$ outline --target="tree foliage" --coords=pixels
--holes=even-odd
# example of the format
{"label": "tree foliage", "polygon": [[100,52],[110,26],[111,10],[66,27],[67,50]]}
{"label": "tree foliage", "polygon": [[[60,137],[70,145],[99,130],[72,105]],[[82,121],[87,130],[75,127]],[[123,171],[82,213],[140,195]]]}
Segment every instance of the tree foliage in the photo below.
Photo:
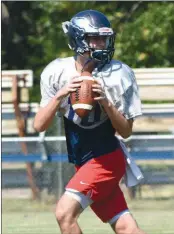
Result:
{"label": "tree foliage", "polygon": [[174,63],[174,13],[174,4],[171,2],[124,2],[104,1],[100,2],[96,1],[71,2],[61,1],[12,1],[4,2],[9,12],[9,23],[4,25],[2,32],[3,41],[7,43],[2,43],[2,69],[33,69],[35,76],[35,87],[31,94],[33,102],[39,100],[40,95],[38,91],[40,77],[40,73],[46,65],[48,63],[57,57],[69,56],[73,54],[68,48],[67,41],[62,31],[61,24],[63,21],[70,20],[73,15],[80,11],[87,9],[93,9],[98,10],[106,14],[111,22],[112,26],[117,31],[116,45],[115,43],[116,50],[114,58],[123,61],[132,67],[171,67]]}

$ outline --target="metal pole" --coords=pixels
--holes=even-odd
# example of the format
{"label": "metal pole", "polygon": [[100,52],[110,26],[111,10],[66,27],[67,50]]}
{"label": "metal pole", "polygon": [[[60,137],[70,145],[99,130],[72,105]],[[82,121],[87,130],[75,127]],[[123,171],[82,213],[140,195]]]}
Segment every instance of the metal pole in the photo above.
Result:
{"label": "metal pole", "polygon": [[[57,195],[59,199],[63,193],[64,189],[63,176],[63,161],[62,163],[61,161],[57,163],[57,169],[58,169],[56,174],[57,178],[58,185],[57,188]],[[62,134],[62,119],[60,116],[57,118],[58,130],[58,136],[61,136]],[[59,142],[58,146],[60,151],[61,154],[62,152],[62,142]]]}

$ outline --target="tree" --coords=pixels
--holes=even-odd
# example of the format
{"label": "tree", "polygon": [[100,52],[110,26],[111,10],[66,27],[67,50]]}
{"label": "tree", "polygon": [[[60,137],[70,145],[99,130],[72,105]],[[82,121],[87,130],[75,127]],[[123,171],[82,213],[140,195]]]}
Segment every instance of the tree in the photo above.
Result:
{"label": "tree", "polygon": [[2,47],[5,51],[6,46],[8,42],[9,36],[8,37],[9,31],[9,27],[10,19],[8,9],[4,3],[1,3],[2,14],[1,19],[2,17]]}
{"label": "tree", "polygon": [[[117,53],[118,57],[122,59],[133,67],[172,67],[174,63],[174,46],[172,42],[174,39],[174,33],[173,35],[174,27],[174,3],[163,2],[157,3],[153,3],[148,3],[147,8],[143,13],[139,14],[136,13],[130,20],[129,22],[122,25],[121,32],[118,36]],[[131,56],[134,55],[134,57]]]}
{"label": "tree", "polygon": [[66,39],[61,28],[61,23],[65,21],[70,20],[73,15],[80,11],[87,9],[95,9],[100,11],[107,15],[117,33],[116,43],[115,44],[116,50],[114,58],[123,61],[132,67],[169,67],[174,65],[174,51],[173,46],[174,36],[173,32],[174,28],[174,4],[169,2],[121,2],[105,1],[100,2],[96,1],[85,2],[46,1],[36,2],[32,1],[12,2],[3,2],[7,6],[10,16],[11,23],[10,32],[10,37],[6,49],[2,48],[2,69],[33,69],[35,76],[35,84],[31,92],[32,101],[38,101],[40,98],[40,92],[38,92],[41,72],[47,63],[58,57],[70,56],[74,53],[69,50]]}

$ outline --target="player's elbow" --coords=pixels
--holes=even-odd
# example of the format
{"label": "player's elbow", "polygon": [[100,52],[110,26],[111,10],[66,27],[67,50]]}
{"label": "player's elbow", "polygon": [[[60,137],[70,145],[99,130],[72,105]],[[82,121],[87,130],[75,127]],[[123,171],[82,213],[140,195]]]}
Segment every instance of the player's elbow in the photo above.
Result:
{"label": "player's elbow", "polygon": [[131,133],[129,132],[125,132],[127,133],[123,133],[121,134],[122,138],[126,139],[127,138],[131,136],[132,132]]}
{"label": "player's elbow", "polygon": [[132,128],[126,128],[125,130],[120,133],[121,137],[125,139],[131,136],[132,134]]}
{"label": "player's elbow", "polygon": [[45,131],[45,128],[40,126],[34,125],[34,128],[36,132],[41,132]]}
{"label": "player's elbow", "polygon": [[41,132],[45,131],[44,125],[43,127],[40,123],[39,123],[36,121],[34,121],[33,128],[36,130],[34,131]]}
{"label": "player's elbow", "polygon": [[128,120],[125,126],[125,128],[123,128],[121,134],[120,135],[125,139],[131,136],[132,135],[133,127],[133,120],[131,119],[129,120]]}
{"label": "player's elbow", "polygon": [[40,132],[42,132],[46,130],[46,129],[43,123],[42,122],[39,118],[40,117],[36,115],[33,123],[33,129],[34,127],[35,131]]}

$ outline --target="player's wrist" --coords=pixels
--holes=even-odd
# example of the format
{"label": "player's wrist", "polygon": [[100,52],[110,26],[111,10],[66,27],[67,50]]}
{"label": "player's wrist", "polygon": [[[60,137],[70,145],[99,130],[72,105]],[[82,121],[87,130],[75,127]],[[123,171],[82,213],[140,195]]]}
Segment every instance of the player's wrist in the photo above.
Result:
{"label": "player's wrist", "polygon": [[56,101],[62,101],[62,99],[66,96],[62,94],[64,93],[59,92],[54,96],[56,97],[54,97]]}
{"label": "player's wrist", "polygon": [[59,90],[55,96],[56,100],[59,100],[57,101],[61,100],[60,101],[67,96],[69,94],[63,90],[66,90],[63,88]]}
{"label": "player's wrist", "polygon": [[99,102],[104,108],[107,107],[107,108],[111,106],[111,104],[109,100],[105,97],[104,99],[99,100]]}

